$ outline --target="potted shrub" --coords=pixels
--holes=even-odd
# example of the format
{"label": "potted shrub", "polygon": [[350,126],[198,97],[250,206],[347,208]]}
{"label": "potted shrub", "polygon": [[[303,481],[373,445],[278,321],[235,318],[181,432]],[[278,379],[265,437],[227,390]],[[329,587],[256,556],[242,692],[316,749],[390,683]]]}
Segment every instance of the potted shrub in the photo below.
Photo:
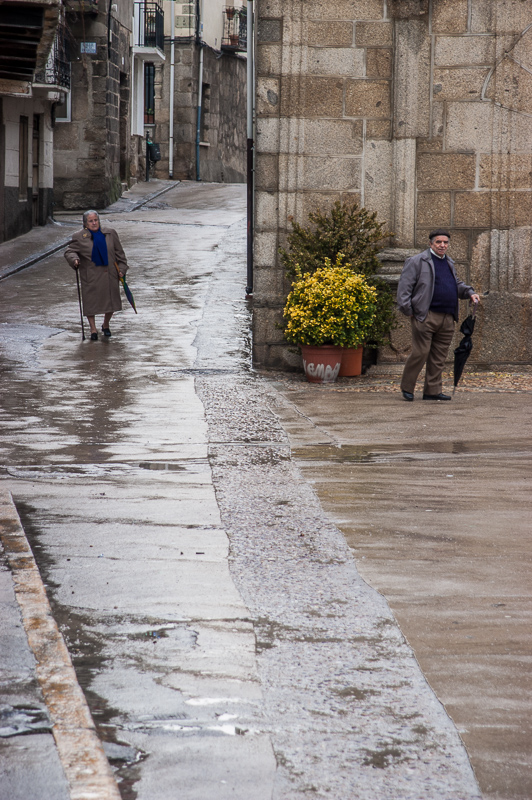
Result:
{"label": "potted shrub", "polygon": [[334,264],[326,256],[321,267],[305,274],[295,265],[295,280],[288,296],[284,310],[285,323],[285,338],[289,342],[300,346],[307,379],[312,382],[334,382],[338,376],[341,364],[343,347],[360,347],[365,341],[375,319],[377,296],[376,289],[369,284],[363,275],[355,273],[343,254],[339,253]]}
{"label": "potted shrub", "polygon": [[[311,274],[322,267],[326,257],[334,262],[339,252],[345,256],[346,263],[353,272],[364,276],[369,284],[375,288],[377,295],[375,316],[364,345],[373,349],[389,343],[390,331],[397,325],[392,292],[387,283],[376,274],[380,265],[377,255],[380,243],[391,235],[372,213],[354,203],[336,201],[329,212],[313,211],[308,216],[309,224],[303,227],[290,218],[292,229],[287,238],[288,247],[279,251],[288,278],[293,282],[300,275]],[[360,374],[360,366],[357,372],[344,373],[343,367],[341,374]],[[357,357],[361,362],[361,353]]]}

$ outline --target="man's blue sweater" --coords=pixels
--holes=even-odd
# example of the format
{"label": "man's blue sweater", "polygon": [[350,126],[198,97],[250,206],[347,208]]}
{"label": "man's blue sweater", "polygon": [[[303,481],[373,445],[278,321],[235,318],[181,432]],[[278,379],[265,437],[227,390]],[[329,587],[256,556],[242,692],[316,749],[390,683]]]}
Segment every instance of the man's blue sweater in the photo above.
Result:
{"label": "man's blue sweater", "polygon": [[446,258],[438,258],[431,250],[431,255],[435,273],[434,291],[430,307],[431,311],[447,314],[455,314],[458,296],[457,284]]}

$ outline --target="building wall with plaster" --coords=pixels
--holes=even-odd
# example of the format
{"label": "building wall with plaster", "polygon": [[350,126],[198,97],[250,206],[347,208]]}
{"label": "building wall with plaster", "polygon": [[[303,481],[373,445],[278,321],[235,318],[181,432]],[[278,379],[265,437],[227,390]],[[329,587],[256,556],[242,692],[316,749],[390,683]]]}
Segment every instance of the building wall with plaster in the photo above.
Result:
{"label": "building wall with plaster", "polygon": [[0,16],[2,21],[3,37],[0,71],[0,242],[26,233],[35,225],[44,225],[52,212],[53,188],[53,108],[60,98],[53,74],[48,72],[49,60],[63,12],[61,0],[36,0],[30,4],[16,1],[5,3],[0,0]]}
{"label": "building wall with plaster", "polygon": [[[304,224],[312,207],[328,208],[335,200],[353,199],[375,212],[394,234],[383,254],[383,274],[395,285],[405,256],[427,247],[427,233],[435,226],[448,226],[452,234],[452,253],[460,276],[483,295],[472,359],[481,364],[532,362],[531,310],[532,214],[532,5],[526,0],[328,0],[257,0],[257,99],[254,330],[254,360],[266,366],[297,367],[299,356],[284,344],[280,322],[288,286],[277,253],[285,242],[291,216]],[[380,352],[379,361],[402,361],[409,346],[408,330],[403,323],[393,335],[392,347]]]}

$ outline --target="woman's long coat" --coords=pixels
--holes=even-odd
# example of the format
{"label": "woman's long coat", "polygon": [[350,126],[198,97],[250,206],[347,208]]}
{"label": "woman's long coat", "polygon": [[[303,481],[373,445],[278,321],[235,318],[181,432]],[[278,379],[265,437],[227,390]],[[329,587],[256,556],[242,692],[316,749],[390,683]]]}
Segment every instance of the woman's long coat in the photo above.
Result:
{"label": "woman's long coat", "polygon": [[125,274],[128,268],[125,254],[116,231],[110,228],[100,228],[105,237],[108,253],[108,266],[97,266],[92,261],[93,240],[90,231],[86,229],[81,230],[74,234],[64,254],[69,265],[74,268],[74,261],[79,260],[79,273],[81,280],[81,286],[83,306],[83,313],[87,316],[114,312],[122,309],[119,278],[115,261],[121,273]]}

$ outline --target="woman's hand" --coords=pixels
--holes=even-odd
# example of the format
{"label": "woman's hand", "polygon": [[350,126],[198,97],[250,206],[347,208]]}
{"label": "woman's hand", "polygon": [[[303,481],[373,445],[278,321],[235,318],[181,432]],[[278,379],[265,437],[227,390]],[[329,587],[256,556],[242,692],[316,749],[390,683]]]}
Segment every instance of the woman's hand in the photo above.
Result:
{"label": "woman's hand", "polygon": [[74,268],[77,269],[79,268],[80,263],[79,259],[76,259],[74,262]]}

